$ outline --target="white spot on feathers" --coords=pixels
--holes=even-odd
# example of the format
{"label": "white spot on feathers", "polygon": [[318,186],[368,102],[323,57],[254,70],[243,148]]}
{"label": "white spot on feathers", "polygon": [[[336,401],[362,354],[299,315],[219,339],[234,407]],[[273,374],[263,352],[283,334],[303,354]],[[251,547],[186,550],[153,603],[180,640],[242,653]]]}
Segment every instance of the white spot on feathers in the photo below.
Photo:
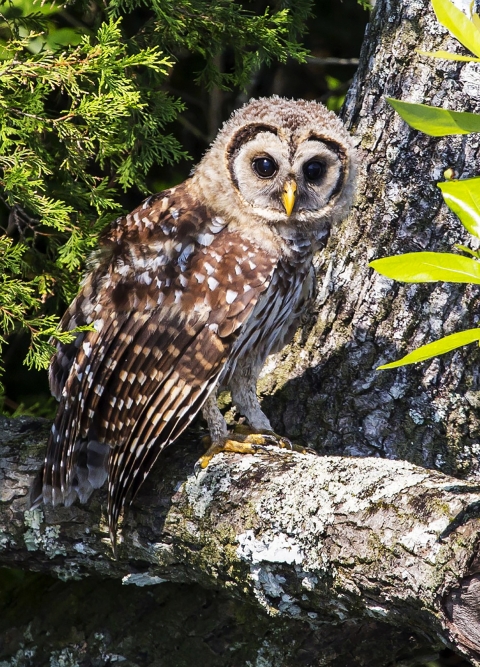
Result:
{"label": "white spot on feathers", "polygon": [[122,262],[118,262],[116,269],[116,272],[123,277],[127,275],[130,272],[131,268],[129,265],[125,264]]}
{"label": "white spot on feathers", "polygon": [[145,271],[137,276],[137,278],[138,282],[143,283],[148,285],[152,283],[152,279],[148,271]]}
{"label": "white spot on feathers", "polygon": [[238,292],[237,292],[233,290],[227,289],[226,294],[226,302],[229,304],[233,303],[233,302],[236,298],[238,296]]}
{"label": "white spot on feathers", "polygon": [[222,230],[226,223],[222,218],[218,217],[213,217],[210,223],[209,227],[211,231],[215,234]]}
{"label": "white spot on feathers", "polygon": [[214,235],[210,233],[206,232],[205,233],[199,234],[197,238],[197,240],[201,245],[205,246],[209,246],[212,242],[214,239]]}

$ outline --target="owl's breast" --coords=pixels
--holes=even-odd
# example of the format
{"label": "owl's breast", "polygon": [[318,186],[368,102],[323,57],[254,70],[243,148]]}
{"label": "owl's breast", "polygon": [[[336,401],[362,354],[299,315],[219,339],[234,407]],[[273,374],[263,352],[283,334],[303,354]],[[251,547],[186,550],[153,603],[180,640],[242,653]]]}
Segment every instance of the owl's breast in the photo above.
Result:
{"label": "owl's breast", "polygon": [[312,298],[315,287],[315,277],[311,257],[301,264],[293,265],[281,260],[274,271],[268,288],[260,298],[251,315],[245,323],[242,331],[232,350],[231,356],[228,364],[221,379],[222,384],[228,384],[229,378],[233,375],[237,361],[246,356],[253,357],[255,366],[262,366],[267,356],[280,350],[290,342],[300,322],[306,303]]}

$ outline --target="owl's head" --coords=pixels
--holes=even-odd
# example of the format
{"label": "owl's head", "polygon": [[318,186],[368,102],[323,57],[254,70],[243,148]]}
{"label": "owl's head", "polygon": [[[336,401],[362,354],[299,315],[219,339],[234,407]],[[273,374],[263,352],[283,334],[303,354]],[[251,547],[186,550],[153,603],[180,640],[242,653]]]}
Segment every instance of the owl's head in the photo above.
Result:
{"label": "owl's head", "polygon": [[327,236],[331,225],[345,217],[352,203],[355,189],[357,160],[353,141],[340,120],[322,105],[314,101],[292,100],[274,97],[254,100],[235,112],[225,124],[194,174],[201,184],[203,197],[215,213],[232,219],[234,224],[240,220],[245,224],[258,221],[275,228],[282,237],[289,238],[297,234],[321,241]]}

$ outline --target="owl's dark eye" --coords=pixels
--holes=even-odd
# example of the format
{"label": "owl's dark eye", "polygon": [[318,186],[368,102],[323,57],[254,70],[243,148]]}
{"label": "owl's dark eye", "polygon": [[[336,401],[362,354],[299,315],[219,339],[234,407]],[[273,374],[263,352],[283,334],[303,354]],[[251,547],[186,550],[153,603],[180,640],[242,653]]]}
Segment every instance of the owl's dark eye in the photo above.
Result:
{"label": "owl's dark eye", "polygon": [[318,180],[324,174],[325,170],[325,164],[317,160],[311,160],[304,165],[303,170],[305,176],[307,180],[312,182]]}
{"label": "owl's dark eye", "polygon": [[261,157],[253,160],[253,168],[257,175],[263,178],[270,178],[276,173],[277,169],[277,165],[273,159],[268,157]]}

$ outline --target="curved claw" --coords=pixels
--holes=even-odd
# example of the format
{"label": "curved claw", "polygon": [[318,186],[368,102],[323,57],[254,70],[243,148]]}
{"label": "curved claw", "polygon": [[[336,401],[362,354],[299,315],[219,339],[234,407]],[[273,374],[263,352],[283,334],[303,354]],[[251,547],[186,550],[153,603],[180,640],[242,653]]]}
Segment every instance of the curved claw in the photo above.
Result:
{"label": "curved claw", "polygon": [[223,452],[228,452],[246,454],[255,454],[259,452],[268,452],[267,446],[272,446],[304,454],[317,454],[314,450],[292,443],[288,438],[279,435],[271,431],[255,432],[249,427],[242,424],[235,428],[235,432],[219,443],[212,444],[208,436],[202,439],[203,444],[211,443],[204,455],[197,461],[194,467],[194,473],[197,477],[201,470],[205,469],[216,454]]}
{"label": "curved claw", "polygon": [[278,434],[271,430],[263,429],[254,429],[245,424],[237,424],[234,428],[234,432],[236,436],[245,436],[245,441],[259,444],[276,446],[287,449],[295,449],[293,443],[287,438]]}

